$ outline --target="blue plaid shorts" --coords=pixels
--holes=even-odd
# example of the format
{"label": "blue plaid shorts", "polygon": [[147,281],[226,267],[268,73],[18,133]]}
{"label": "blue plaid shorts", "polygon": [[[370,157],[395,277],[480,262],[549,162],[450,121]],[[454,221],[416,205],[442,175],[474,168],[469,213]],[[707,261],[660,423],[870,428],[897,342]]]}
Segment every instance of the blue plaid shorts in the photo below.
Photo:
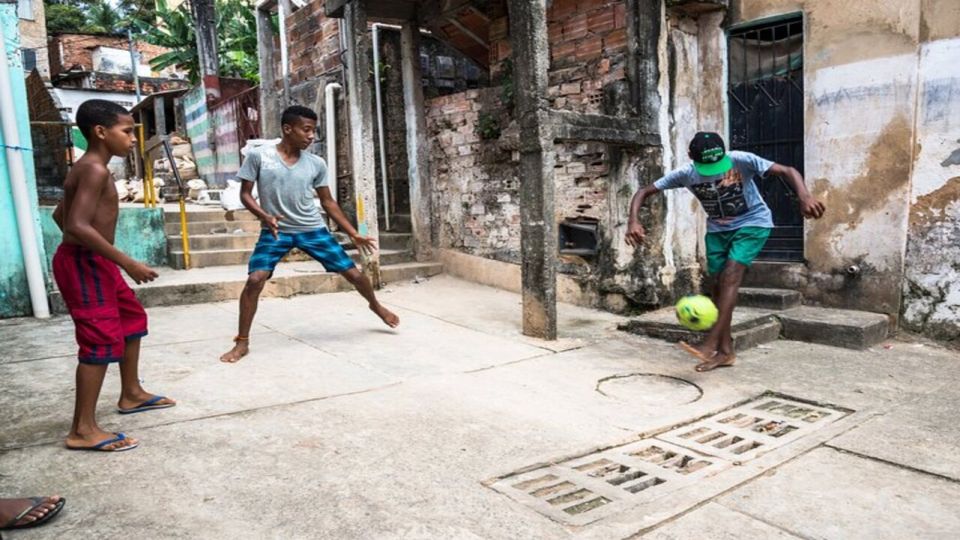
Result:
{"label": "blue plaid shorts", "polygon": [[278,232],[278,238],[274,238],[269,230],[263,229],[248,264],[248,273],[259,271],[266,271],[272,273],[279,262],[291,249],[297,248],[306,253],[323,265],[328,272],[342,273],[355,267],[354,262],[330,232],[325,227],[311,231],[300,233],[290,233]]}

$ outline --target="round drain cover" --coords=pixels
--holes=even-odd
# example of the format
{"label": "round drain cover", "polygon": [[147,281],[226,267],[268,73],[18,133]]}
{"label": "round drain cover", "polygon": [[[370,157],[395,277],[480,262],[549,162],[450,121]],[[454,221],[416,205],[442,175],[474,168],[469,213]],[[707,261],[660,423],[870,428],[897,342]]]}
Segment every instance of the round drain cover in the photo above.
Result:
{"label": "round drain cover", "polygon": [[670,405],[683,405],[699,400],[702,395],[702,390],[692,382],[680,378],[663,375],[647,373],[635,373],[610,377],[600,380],[597,386],[597,391],[606,396],[631,403],[635,405],[652,407]]}

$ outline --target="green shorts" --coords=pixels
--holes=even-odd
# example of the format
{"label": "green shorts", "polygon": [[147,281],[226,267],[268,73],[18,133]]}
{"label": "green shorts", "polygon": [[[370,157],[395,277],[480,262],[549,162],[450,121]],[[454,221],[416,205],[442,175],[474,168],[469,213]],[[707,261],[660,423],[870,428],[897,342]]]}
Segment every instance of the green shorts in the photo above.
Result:
{"label": "green shorts", "polygon": [[749,267],[763,248],[771,232],[770,228],[756,227],[743,227],[732,231],[707,233],[705,239],[709,275],[716,275],[722,272],[728,259],[735,261]]}

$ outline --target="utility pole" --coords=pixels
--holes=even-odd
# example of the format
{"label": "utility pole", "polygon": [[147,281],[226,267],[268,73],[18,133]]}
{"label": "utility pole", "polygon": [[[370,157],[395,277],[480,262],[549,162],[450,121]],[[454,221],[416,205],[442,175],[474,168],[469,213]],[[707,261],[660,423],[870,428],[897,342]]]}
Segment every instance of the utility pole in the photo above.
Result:
{"label": "utility pole", "polygon": [[134,41],[132,35],[132,30],[128,27],[127,31],[129,51],[131,60],[131,68],[136,95],[136,103],[141,102],[141,92],[138,73],[138,55],[136,51]]}
{"label": "utility pole", "polygon": [[212,105],[220,99],[219,70],[217,43],[217,34],[215,8],[214,0],[190,0],[192,15],[194,19],[199,61],[200,73],[205,90],[207,105]]}

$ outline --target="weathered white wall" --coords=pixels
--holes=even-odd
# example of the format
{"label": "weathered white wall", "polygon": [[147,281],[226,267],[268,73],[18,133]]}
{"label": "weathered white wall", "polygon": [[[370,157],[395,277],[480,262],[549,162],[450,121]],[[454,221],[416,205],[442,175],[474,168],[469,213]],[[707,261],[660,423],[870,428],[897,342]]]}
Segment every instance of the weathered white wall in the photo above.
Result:
{"label": "weathered white wall", "polygon": [[[940,339],[960,340],[960,65],[960,38],[938,40],[922,44],[919,60],[919,96],[916,127],[916,153],[912,178],[911,208],[905,268],[903,323],[906,327]],[[960,28],[960,15],[956,20]]]}

